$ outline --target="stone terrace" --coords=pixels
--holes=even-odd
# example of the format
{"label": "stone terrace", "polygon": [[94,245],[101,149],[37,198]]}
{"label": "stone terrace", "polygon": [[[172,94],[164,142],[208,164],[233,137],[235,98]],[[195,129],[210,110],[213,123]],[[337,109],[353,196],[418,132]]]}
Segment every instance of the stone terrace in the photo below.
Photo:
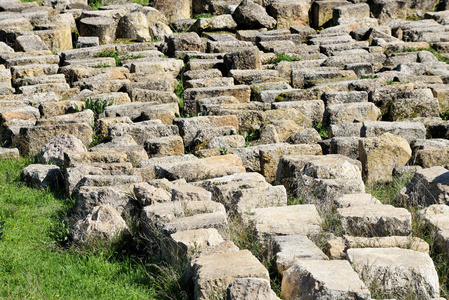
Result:
{"label": "stone terrace", "polygon": [[[139,220],[139,236],[144,236],[149,254],[183,267],[194,299],[353,299],[435,299],[441,296],[438,275],[426,242],[414,235],[412,219],[418,218],[425,227],[436,233],[436,252],[449,258],[449,67],[449,1],[436,1],[254,0],[153,0],[150,7],[121,0],[105,1],[97,11],[90,7],[87,0],[45,0],[41,2],[0,1],[0,158],[9,159],[38,154],[42,163],[26,166],[21,178],[33,187],[62,189],[77,200],[68,218],[73,242],[83,244],[95,239],[113,240],[119,235],[136,233],[128,227],[132,220]],[[249,234],[274,257],[274,263],[282,282],[278,295],[271,289],[270,274],[262,262],[247,249],[239,249],[235,233]],[[401,174],[412,178],[397,197],[398,207],[380,201],[367,192],[366,185],[389,182]],[[329,233],[329,221],[339,225]],[[318,241],[326,236],[326,247]],[[421,209],[416,215],[409,207]]]}

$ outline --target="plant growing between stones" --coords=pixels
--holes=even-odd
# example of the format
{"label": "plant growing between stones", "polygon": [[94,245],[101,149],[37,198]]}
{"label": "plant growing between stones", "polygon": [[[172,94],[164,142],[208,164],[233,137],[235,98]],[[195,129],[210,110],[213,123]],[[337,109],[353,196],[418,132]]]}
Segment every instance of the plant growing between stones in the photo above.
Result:
{"label": "plant growing between stones", "polygon": [[241,219],[236,216],[231,216],[229,219],[230,238],[239,249],[247,249],[262,263],[269,272],[271,288],[278,295],[280,295],[281,289],[282,277],[278,272],[271,238],[268,238],[268,246],[260,241],[254,229],[254,224],[251,223],[244,225]]}
{"label": "plant growing between stones", "polygon": [[440,113],[440,117],[445,121],[448,121],[449,119],[449,108]]}
{"label": "plant growing between stones", "polygon": [[100,0],[88,0],[88,5],[95,10],[98,10],[100,6],[101,7],[103,6],[103,2]]}
{"label": "plant growing between stones", "polygon": [[249,147],[253,146],[253,142],[259,139],[260,137],[260,133],[256,130],[251,130],[243,132],[242,136],[244,137],[245,141],[245,147]]}
{"label": "plant growing between stones", "polygon": [[90,66],[92,68],[106,68],[111,67],[113,66],[103,63],[105,64],[101,64]]}
{"label": "plant growing between stones", "polygon": [[228,154],[228,150],[224,147],[221,147],[220,151],[220,155],[227,155]]}
{"label": "plant growing between stones", "polygon": [[85,100],[84,109],[88,109],[92,110],[96,119],[97,119],[99,115],[103,113],[105,111],[106,107],[113,105],[114,101],[113,100],[107,101],[109,100],[102,100],[100,99],[94,100],[93,101],[91,97],[89,97]]}
{"label": "plant growing between stones", "polygon": [[118,51],[110,50],[107,50],[100,52],[93,55],[94,58],[103,57],[110,57],[115,59],[116,66],[121,66],[123,61],[127,60],[134,59],[144,58],[146,56],[140,55],[134,55],[126,54],[120,55]]}
{"label": "plant growing between stones", "polygon": [[270,64],[276,64],[282,61],[292,62],[293,61],[299,61],[302,59],[299,57],[295,56],[291,56],[287,54],[283,53],[275,53],[276,56],[269,61]]}
{"label": "plant growing between stones", "polygon": [[321,137],[321,138],[326,139],[328,138],[328,129],[325,127],[324,127],[322,123],[319,123],[314,121],[313,126],[314,129],[318,132]]}
{"label": "plant growing between stones", "polygon": [[214,15],[210,13],[200,13],[202,14],[198,14],[193,17],[195,19],[206,18],[210,18],[214,17]]}

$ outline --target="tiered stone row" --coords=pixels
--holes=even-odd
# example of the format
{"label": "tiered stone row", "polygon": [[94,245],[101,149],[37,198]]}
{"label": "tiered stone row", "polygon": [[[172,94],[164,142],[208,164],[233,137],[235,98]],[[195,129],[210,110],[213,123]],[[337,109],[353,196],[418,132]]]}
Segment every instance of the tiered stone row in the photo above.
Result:
{"label": "tiered stone row", "polygon": [[[132,3],[108,5],[92,11],[85,1],[46,1],[42,4],[5,0],[0,7],[0,158],[40,154],[41,164],[28,165],[21,175],[31,186],[62,189],[77,201],[69,216],[73,241],[81,244],[97,238],[113,242],[119,235],[143,236],[150,254],[184,267],[186,280],[194,287],[194,299],[278,299],[271,289],[269,271],[250,251],[236,247],[238,235],[251,235],[275,257],[275,263],[282,278],[281,295],[286,299],[368,299],[372,297],[430,299],[440,297],[438,276],[426,242],[412,235],[412,214],[405,208],[384,204],[366,192],[365,185],[392,180],[394,175],[414,174],[408,185],[399,194],[397,203],[423,208],[417,214],[427,228],[436,232],[438,252],[449,256],[449,200],[448,143],[449,122],[439,117],[449,110],[448,65],[437,59],[448,52],[448,13],[443,0],[435,13],[429,1],[315,1],[222,1],[156,0],[153,8]],[[299,197],[304,204],[287,205],[288,195]],[[214,17],[190,19],[195,13],[214,13]],[[327,238],[325,250],[314,244],[323,236]],[[339,223],[330,235],[332,221]],[[328,128],[328,137],[318,130]]]}

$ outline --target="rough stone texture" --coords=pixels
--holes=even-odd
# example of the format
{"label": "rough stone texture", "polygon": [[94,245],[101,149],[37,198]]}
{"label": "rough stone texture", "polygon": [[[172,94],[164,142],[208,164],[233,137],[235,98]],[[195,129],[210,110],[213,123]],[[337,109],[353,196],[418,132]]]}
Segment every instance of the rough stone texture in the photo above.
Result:
{"label": "rough stone texture", "polygon": [[280,274],[287,270],[298,260],[327,260],[328,258],[315,244],[304,235],[288,235],[286,236],[278,236],[274,237],[273,245],[274,251],[276,254],[276,262],[277,268]]}
{"label": "rough stone texture", "polygon": [[169,21],[174,21],[182,19],[188,19],[191,17],[192,9],[192,2],[184,0],[156,0],[154,4],[154,8],[159,11],[166,16]]}
{"label": "rough stone texture", "polygon": [[121,235],[130,233],[128,227],[118,212],[112,207],[106,204],[94,207],[91,212],[83,219],[78,221],[73,227],[71,232],[74,240],[80,243],[86,243],[96,239],[112,242],[116,241]]}
{"label": "rough stone texture", "polygon": [[296,145],[280,144],[275,144],[270,147],[265,149],[263,148],[259,150],[260,163],[262,174],[266,177],[267,181],[271,182],[276,179],[276,173],[278,169],[278,165],[279,161],[283,155],[317,155],[321,154],[321,148],[317,145],[300,144]]}
{"label": "rough stone texture", "polygon": [[238,173],[245,172],[242,161],[238,156],[232,154],[230,155],[226,155],[206,158],[198,160],[189,161],[170,164],[163,166],[157,166],[156,169],[157,177],[162,178],[166,178],[172,180],[183,178],[188,182],[196,181],[233,174]]}
{"label": "rough stone texture", "polygon": [[250,0],[243,0],[238,7],[237,7],[232,15],[237,24],[243,27],[254,29],[262,28],[266,28],[271,29],[276,26],[276,20],[268,15],[265,9],[261,6],[255,3]]}
{"label": "rough stone texture", "polygon": [[57,165],[51,165],[31,164],[24,168],[21,173],[21,179],[25,181],[29,185],[35,188],[45,188],[47,187],[55,189],[61,187],[63,184],[63,179],[61,171]]}
{"label": "rough stone texture", "polygon": [[272,300],[279,299],[273,291],[271,290],[269,281],[265,279],[259,278],[236,278],[229,286],[227,290],[227,296],[226,300],[236,300],[240,299],[257,300]]}
{"label": "rough stone texture", "polygon": [[249,222],[255,226],[255,230],[261,240],[266,240],[271,237],[281,235],[304,234],[315,233],[319,232],[322,221],[314,205],[296,205],[292,206],[275,207],[263,208],[257,208],[253,210],[253,213],[244,216]]}
{"label": "rough stone texture", "polygon": [[15,159],[20,157],[19,150],[16,148],[1,148],[0,146],[0,159]]}
{"label": "rough stone texture", "polygon": [[381,136],[376,138],[371,138],[361,139],[359,142],[359,152],[360,160],[362,163],[364,180],[368,183],[375,183],[379,181],[387,182],[393,179],[392,174],[394,168],[396,167],[405,165],[411,157],[411,149],[407,141],[401,137],[395,136],[389,133],[386,133]]}
{"label": "rough stone texture", "polygon": [[82,141],[75,137],[68,134],[62,133],[57,136],[49,141],[41,150],[41,155],[39,159],[41,163],[46,164],[53,163],[60,167],[64,164],[64,152],[67,151],[79,152],[83,152],[88,151],[82,142]]}
{"label": "rough stone texture", "polygon": [[163,245],[162,248],[162,256],[173,264],[180,263],[186,263],[196,252],[200,251],[204,248],[219,245],[225,241],[215,228],[209,228],[207,229],[202,229],[182,231],[172,234],[167,238],[162,240]]}
{"label": "rough stone texture", "polygon": [[351,123],[355,121],[375,121],[379,119],[381,115],[380,110],[372,103],[352,103],[348,104],[336,104],[328,106],[326,109],[323,122],[328,125],[337,124]]}
{"label": "rough stone texture", "polygon": [[386,205],[370,204],[371,205],[358,206],[354,206],[346,208],[338,208],[337,211],[341,218],[341,222],[343,229],[347,234],[354,235],[359,235],[371,237],[376,236],[381,236],[400,235],[398,236],[409,235],[411,232],[411,222],[412,220],[410,212],[406,209],[402,208],[396,208],[390,205]]}
{"label": "rough stone texture", "polygon": [[332,261],[318,260],[302,260],[295,263],[292,267],[285,271],[283,276],[281,293],[284,299],[337,299],[341,298],[346,299],[371,299],[369,290],[354,271],[351,266],[347,261],[340,261],[336,260]]}
{"label": "rough stone texture", "polygon": [[353,193],[364,193],[365,187],[362,178],[360,162],[341,155],[312,156],[308,155],[300,156],[283,156],[279,163],[276,178],[276,182],[284,185],[288,191],[290,191],[295,195],[315,199],[320,203],[333,203],[333,200],[344,194]]}
{"label": "rough stone texture", "polygon": [[85,186],[80,188],[79,192],[76,198],[75,204],[72,211],[73,214],[80,218],[84,218],[91,212],[94,207],[107,204],[117,210],[117,212],[124,216],[132,211],[134,207],[133,202],[127,194],[128,193],[128,189],[124,187],[101,187]]}
{"label": "rough stone texture", "polygon": [[399,236],[377,237],[358,237],[344,235],[343,237],[336,237],[328,241],[327,246],[327,253],[331,259],[347,259],[347,250],[353,248],[397,248],[408,249],[429,254],[430,247],[428,243],[419,238],[408,236]]}
{"label": "rough stone texture", "polygon": [[418,213],[421,219],[423,219],[429,227],[433,230],[445,230],[449,229],[449,221],[448,217],[449,213],[449,206],[442,204],[435,204],[419,211]]}
{"label": "rough stone texture", "polygon": [[195,280],[194,283],[194,289],[195,299],[213,299],[217,297],[221,298],[226,295],[226,289],[236,278],[251,277],[269,280],[269,276],[268,272],[263,265],[259,262],[257,258],[253,256],[249,250],[241,250],[237,252],[221,253],[208,255],[195,259],[192,264],[192,268]]}
{"label": "rough stone texture", "polygon": [[429,299],[439,297],[439,287],[438,276],[432,260],[429,255],[424,253],[406,249],[392,248],[364,248],[360,249],[348,249],[348,258],[361,278],[369,285],[374,285],[378,287],[379,291],[387,297],[399,297],[405,295],[418,299]]}
{"label": "rough stone texture", "polygon": [[167,202],[171,201],[171,196],[168,192],[163,189],[154,187],[145,182],[134,185],[133,190],[134,194],[141,205],[144,206],[150,205],[156,203]]}
{"label": "rough stone texture", "polygon": [[225,66],[228,71],[236,69],[237,70],[247,70],[262,69],[262,65],[259,50],[257,47],[251,47],[251,48],[229,53],[224,56],[224,62]]}
{"label": "rough stone texture", "polygon": [[399,200],[408,203],[423,205],[442,204],[449,204],[449,171],[442,167],[433,167],[431,168],[418,170],[413,176],[405,188],[402,189],[398,195]]}
{"label": "rough stone texture", "polygon": [[381,204],[381,202],[373,196],[371,194],[365,193],[355,193],[353,194],[346,194],[336,199],[336,203],[337,207],[342,208],[352,207],[357,206],[362,206],[376,204]]}
{"label": "rough stone texture", "polygon": [[24,127],[20,128],[20,134],[19,149],[22,155],[34,154],[41,150],[53,137],[55,137],[61,133],[71,134],[82,141],[84,145],[90,144],[92,140],[93,131],[90,125],[83,123],[72,123],[74,124],[46,125],[30,127]]}

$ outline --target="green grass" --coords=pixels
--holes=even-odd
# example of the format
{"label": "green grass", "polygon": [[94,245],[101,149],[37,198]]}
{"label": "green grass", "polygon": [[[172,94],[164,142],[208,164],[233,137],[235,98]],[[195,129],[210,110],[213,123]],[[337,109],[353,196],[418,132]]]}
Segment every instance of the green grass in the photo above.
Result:
{"label": "green grass", "polygon": [[448,121],[449,119],[449,109],[448,109],[444,110],[444,111],[440,113],[440,116],[443,120]]}
{"label": "green grass", "polygon": [[438,52],[435,48],[431,47],[425,49],[407,48],[402,51],[398,51],[401,52],[412,52],[427,51],[431,52],[437,59],[437,60],[441,62],[446,62],[444,63],[449,64],[449,56],[443,55]]}
{"label": "green grass", "polygon": [[100,64],[91,66],[89,67],[93,68],[105,68],[112,67],[111,65],[105,64]]}
{"label": "green grass", "polygon": [[175,86],[174,91],[179,100],[179,104],[178,102],[180,115],[182,117],[187,117],[184,112],[184,100],[183,96],[185,88],[182,80],[180,79],[178,79],[178,84]]}
{"label": "green grass", "polygon": [[42,5],[43,0],[20,0],[20,2],[25,3],[32,2],[36,2],[40,5]]}
{"label": "green grass", "polygon": [[234,243],[237,246],[241,249],[247,249],[262,263],[269,272],[271,288],[280,297],[282,279],[282,275],[279,274],[275,261],[275,254],[271,250],[272,247],[266,245],[259,241],[257,235],[253,229],[255,224],[250,224],[247,226],[244,225],[238,217],[230,219],[230,238]]}
{"label": "green grass", "polygon": [[269,61],[270,64],[276,64],[282,61],[292,62],[293,61],[298,61],[302,59],[296,56],[292,56],[282,53],[275,53],[276,56]]}
{"label": "green grass", "polygon": [[319,134],[321,138],[326,139],[328,138],[328,128],[324,127],[322,123],[320,123],[314,122],[313,127]]}
{"label": "green grass", "polygon": [[98,10],[100,6],[101,8],[103,5],[102,0],[88,0],[88,5],[95,10]]}
{"label": "green grass", "polygon": [[403,84],[407,84],[410,82],[408,81],[403,82],[391,80],[388,80],[386,81],[387,85]]}
{"label": "green grass", "polygon": [[115,59],[116,66],[120,66],[121,65],[123,61],[133,59],[144,58],[144,56],[142,55],[131,55],[127,54],[119,55],[119,53],[118,51],[110,50],[105,50],[105,51],[97,53],[93,55],[94,58],[103,57],[110,57]]}
{"label": "green grass", "polygon": [[193,17],[195,19],[206,18],[210,18],[214,17],[214,15],[210,13],[200,13],[202,14],[198,14]]}
{"label": "green grass", "polygon": [[397,195],[400,190],[407,185],[413,174],[406,174],[406,175],[394,178],[391,182],[385,183],[380,183],[373,185],[368,185],[366,188],[367,192],[370,193],[382,202],[382,204],[390,204],[397,207],[405,207],[412,213],[412,236],[421,238],[430,245],[430,255],[433,261],[439,277],[440,285],[440,291],[441,297],[449,297],[449,260],[446,254],[438,252],[435,243],[435,233],[428,228],[423,221],[418,218],[417,212],[420,207],[415,206],[414,203],[403,203],[397,200]]}
{"label": "green grass", "polygon": [[148,0],[135,0],[132,2],[139,4],[143,6],[148,6],[150,1]]}
{"label": "green grass", "polygon": [[157,298],[155,289],[146,284],[139,283],[142,278],[148,278],[148,274],[142,266],[129,257],[113,258],[110,252],[100,249],[93,253],[76,251],[72,248],[67,249],[60,246],[55,242],[55,228],[59,228],[64,216],[73,204],[73,200],[63,198],[56,194],[46,190],[38,190],[26,187],[19,180],[20,171],[27,165],[36,161],[31,158],[22,158],[18,160],[0,160],[0,220],[3,228],[0,244],[0,298],[17,299],[139,299]]}

